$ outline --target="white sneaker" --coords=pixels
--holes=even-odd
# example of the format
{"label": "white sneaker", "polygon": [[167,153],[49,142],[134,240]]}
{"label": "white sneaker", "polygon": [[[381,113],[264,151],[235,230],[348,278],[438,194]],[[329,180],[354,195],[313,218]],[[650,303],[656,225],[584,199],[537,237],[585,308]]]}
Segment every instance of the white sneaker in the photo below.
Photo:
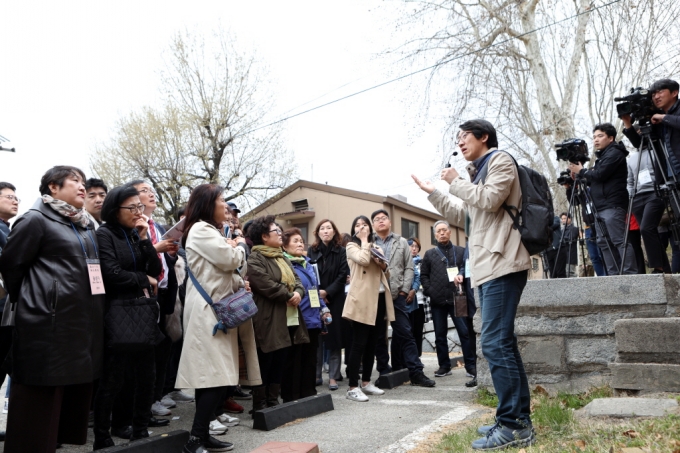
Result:
{"label": "white sneaker", "polygon": [[185,393],[181,390],[178,390],[171,392],[166,396],[168,396],[176,402],[181,403],[189,402],[193,402],[195,398],[192,396]]}
{"label": "white sneaker", "polygon": [[329,373],[329,364],[327,363],[323,363],[323,364],[322,368],[324,373]]}
{"label": "white sneaker", "polygon": [[159,401],[157,401],[152,405],[151,409],[153,415],[164,416],[171,415],[171,411],[166,407]]}
{"label": "white sneaker", "polygon": [[365,402],[369,400],[369,399],[362,391],[358,386],[357,388],[349,390],[348,390],[346,398],[355,401],[361,402]]}
{"label": "white sneaker", "polygon": [[8,399],[5,399],[4,406],[2,410],[3,415],[8,413]]}
{"label": "white sneaker", "polygon": [[173,408],[177,406],[177,403],[171,398],[167,395],[161,399],[160,403],[167,408]]}
{"label": "white sneaker", "polygon": [[231,427],[239,425],[240,421],[240,419],[236,417],[233,417],[226,413],[223,413],[223,414],[217,417],[217,420],[225,426],[227,427]]}
{"label": "white sneaker", "polygon": [[385,392],[377,387],[371,383],[369,383],[369,384],[365,386],[361,386],[361,389],[364,394],[373,395],[383,395]]}
{"label": "white sneaker", "polygon": [[221,435],[226,433],[227,431],[227,427],[222,424],[217,420],[214,420],[210,422],[209,427],[209,434],[212,435]]}

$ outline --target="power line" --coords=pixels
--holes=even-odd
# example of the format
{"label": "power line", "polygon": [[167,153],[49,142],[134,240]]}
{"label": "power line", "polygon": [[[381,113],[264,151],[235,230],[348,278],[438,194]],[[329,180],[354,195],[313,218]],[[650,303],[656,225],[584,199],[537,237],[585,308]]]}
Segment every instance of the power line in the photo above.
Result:
{"label": "power line", "polygon": [[573,19],[585,14],[589,14],[595,11],[620,2],[622,0],[613,0],[608,3],[579,12],[574,15],[565,18],[523,33],[489,45],[473,51],[447,59],[429,66],[386,81],[339,98],[320,105],[266,124],[253,129],[243,134],[246,135],[256,131],[291,119],[336,103],[370,91],[432,69],[445,65],[454,61],[506,43]]}

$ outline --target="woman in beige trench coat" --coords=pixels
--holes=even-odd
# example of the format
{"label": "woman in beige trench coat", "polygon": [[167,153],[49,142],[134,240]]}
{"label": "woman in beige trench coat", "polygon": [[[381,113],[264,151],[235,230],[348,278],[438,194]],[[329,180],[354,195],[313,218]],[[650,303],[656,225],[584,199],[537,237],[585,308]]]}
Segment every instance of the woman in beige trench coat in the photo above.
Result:
{"label": "woman in beige trench coat", "polygon": [[[363,402],[368,401],[367,395],[381,395],[385,393],[371,383],[371,373],[373,366],[378,333],[379,329],[386,329],[385,321],[394,321],[394,309],[389,284],[389,274],[387,270],[387,263],[372,256],[371,249],[375,247],[381,253],[383,252],[368,241],[373,235],[371,223],[365,216],[358,216],[353,222],[351,230],[354,234],[351,242],[346,246],[347,259],[350,270],[351,281],[342,317],[352,321],[353,340],[348,362],[349,388],[346,399]],[[359,386],[359,364],[363,364],[362,385]]]}
{"label": "woman in beige trench coat", "polygon": [[[178,389],[196,388],[196,410],[189,441],[185,446],[184,452],[194,453],[204,448],[222,451],[230,450],[234,446],[227,442],[222,442],[209,435],[209,423],[214,417],[215,409],[222,404],[226,396],[227,386],[244,385],[257,385],[261,383],[252,323],[248,321],[237,328],[226,332],[218,331],[213,335],[214,327],[218,321],[212,309],[189,279],[187,285],[184,313],[184,340],[176,383]],[[246,263],[244,249],[233,240],[225,238],[221,226],[227,219],[227,205],[223,198],[223,188],[209,183],[196,187],[192,192],[187,207],[183,243],[186,250],[188,267],[208,295],[215,301],[234,293],[245,284],[237,269],[244,275]],[[247,374],[246,379],[239,379],[239,342],[245,351]]]}

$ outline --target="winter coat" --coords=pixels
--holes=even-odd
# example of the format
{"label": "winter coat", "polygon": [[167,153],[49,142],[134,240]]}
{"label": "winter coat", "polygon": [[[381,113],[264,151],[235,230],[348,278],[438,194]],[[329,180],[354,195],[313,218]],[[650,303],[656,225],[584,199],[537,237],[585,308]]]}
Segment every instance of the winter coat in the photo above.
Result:
{"label": "winter coat", "polygon": [[626,188],[628,173],[626,159],[628,152],[622,144],[613,142],[603,150],[596,152],[598,158],[591,169],[584,168],[580,171],[579,175],[585,179],[590,188],[590,195],[597,211],[619,207],[627,210],[629,196]]}
{"label": "winter coat", "polygon": [[328,333],[322,337],[327,349],[332,350],[342,349],[349,346],[352,336],[351,327],[348,322],[342,320],[342,313],[344,309],[346,295],[345,290],[346,279],[350,272],[347,262],[346,252],[345,248],[332,244],[328,247],[321,243],[316,247],[312,246],[308,251],[308,256],[312,262],[316,262],[320,278],[319,288],[327,292],[328,307],[334,322],[327,326]]}
{"label": "winter coat", "polygon": [[92,295],[86,259],[83,252],[85,246],[88,258],[97,259],[96,238],[91,224],[86,229],[74,224],[38,199],[31,209],[16,221],[0,259],[0,272],[4,277],[11,300],[16,302],[15,324],[11,354],[12,380],[25,385],[56,386],[89,383],[100,377],[102,368],[105,295]]}
{"label": "winter coat", "polygon": [[391,233],[390,238],[390,251],[388,259],[389,277],[390,289],[393,300],[397,298],[400,292],[409,293],[414,278],[413,263],[410,248],[406,239],[395,233]]}
{"label": "winter coat", "polygon": [[[447,267],[456,267],[460,270],[464,265],[465,248],[453,245],[450,241],[447,245],[438,245],[434,248],[427,251],[424,256],[421,265],[421,279],[424,295],[430,297],[430,304],[437,305],[453,304],[456,285],[454,282],[450,282],[447,271]],[[443,253],[439,254],[438,248]]]}
{"label": "winter coat", "polygon": [[150,239],[141,240],[135,230],[125,230],[119,226],[105,223],[98,229],[96,234],[100,250],[100,257],[104,282],[106,290],[106,298],[107,304],[114,300],[134,299],[144,295],[143,290],[153,291],[147,276],[159,275],[161,268],[161,262]]}
{"label": "winter coat", "polygon": [[318,284],[314,270],[309,262],[309,257],[304,257],[307,262],[306,268],[297,262],[292,262],[293,268],[301,282],[305,290],[305,294],[302,298],[299,307],[303,317],[307,329],[321,329],[322,323],[320,316],[321,309],[326,307],[324,300],[319,298],[320,307],[311,307],[309,294],[309,290],[313,288],[318,290]]}
{"label": "winter coat", "polygon": [[385,289],[385,296],[387,319],[390,322],[395,320],[393,301],[389,288],[389,271],[383,272],[373,259],[370,250],[370,242],[361,246],[351,241],[347,246],[347,258],[351,275],[351,282],[342,316],[346,319],[368,325],[376,325],[380,284],[382,283]]}
{"label": "winter coat", "polygon": [[[257,345],[265,353],[275,351],[292,345],[287,323],[287,303],[293,295],[281,281],[282,276],[281,271],[276,261],[255,250],[251,254],[248,259],[248,270],[247,274],[258,312],[253,318]],[[300,310],[298,310],[299,325],[294,334],[293,343],[298,344],[309,343],[309,336]],[[295,286],[294,291],[299,293],[301,299],[306,294],[299,277],[295,274]],[[289,260],[284,258],[288,265],[292,266]]]}
{"label": "winter coat", "polygon": [[[513,221],[502,206],[504,202],[511,206],[521,207],[521,190],[517,169],[511,157],[506,152],[497,152],[487,160],[488,171],[485,179],[476,184],[459,176],[446,188],[441,185],[430,194],[428,199],[439,212],[453,225],[464,226],[468,215],[470,219],[469,234],[469,262],[472,287],[476,287],[486,282],[511,273],[527,270],[531,267],[531,257],[521,241],[521,234],[513,228]],[[471,177],[476,169],[474,164],[468,167]]]}
{"label": "winter coat", "polygon": [[[252,322],[248,321],[235,329],[231,329],[226,333],[219,331],[213,336],[213,328],[218,321],[214,312],[189,279],[187,283],[183,321],[184,339],[175,386],[179,389],[261,384],[260,374]],[[246,284],[236,271],[240,266],[246,267],[243,248],[230,246],[220,232],[210,224],[200,221],[193,225],[188,235],[185,247],[188,267],[212,300],[216,301],[234,293]],[[239,339],[244,352],[247,374],[243,377],[239,378]]]}

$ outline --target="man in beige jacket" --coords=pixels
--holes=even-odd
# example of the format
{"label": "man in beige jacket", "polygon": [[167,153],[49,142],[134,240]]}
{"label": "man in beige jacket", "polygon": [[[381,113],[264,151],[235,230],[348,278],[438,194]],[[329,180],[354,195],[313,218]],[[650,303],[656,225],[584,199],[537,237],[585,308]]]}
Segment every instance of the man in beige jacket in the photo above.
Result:
{"label": "man in beige jacket", "polygon": [[487,361],[499,402],[496,414],[496,424],[478,428],[483,437],[473,442],[472,447],[479,450],[490,450],[502,447],[530,445],[535,439],[530,417],[530,395],[527,378],[517,344],[514,328],[515,317],[520,298],[527,281],[527,271],[530,267],[530,256],[521,241],[520,233],[513,228],[513,221],[503,208],[503,203],[521,207],[521,189],[516,166],[508,154],[497,150],[497,138],[495,128],[487,120],[472,120],[461,124],[458,144],[465,159],[472,163],[467,167],[471,181],[460,176],[454,168],[447,168],[441,171],[441,178],[448,185],[438,188],[430,181],[424,182],[413,176],[414,181],[429,195],[428,200],[451,224],[464,226],[469,237],[469,261],[465,267],[470,270],[471,285],[478,289],[482,320],[481,343],[484,356]]}

